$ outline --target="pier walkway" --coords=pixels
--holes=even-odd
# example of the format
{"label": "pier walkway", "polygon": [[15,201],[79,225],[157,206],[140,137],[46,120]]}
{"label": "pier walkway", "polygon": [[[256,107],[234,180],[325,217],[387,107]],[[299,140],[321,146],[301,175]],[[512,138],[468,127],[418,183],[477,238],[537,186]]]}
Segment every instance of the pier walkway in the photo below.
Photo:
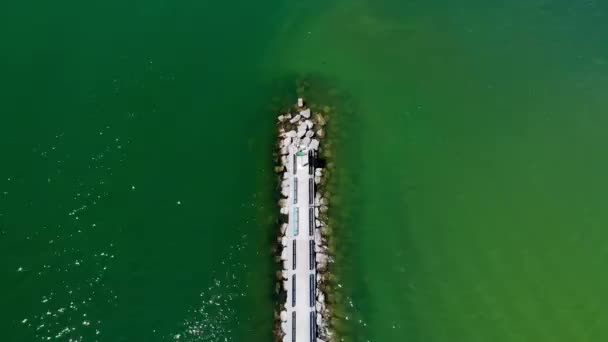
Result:
{"label": "pier walkway", "polygon": [[287,285],[287,299],[285,306],[288,327],[283,342],[316,342],[316,269],[314,233],[315,229],[315,213],[314,202],[315,194],[313,157],[309,157],[309,153],[306,149],[298,151],[293,147],[289,152],[288,158],[288,174],[290,185],[288,227],[285,235],[288,239],[287,244],[287,259],[285,263],[288,276]]}

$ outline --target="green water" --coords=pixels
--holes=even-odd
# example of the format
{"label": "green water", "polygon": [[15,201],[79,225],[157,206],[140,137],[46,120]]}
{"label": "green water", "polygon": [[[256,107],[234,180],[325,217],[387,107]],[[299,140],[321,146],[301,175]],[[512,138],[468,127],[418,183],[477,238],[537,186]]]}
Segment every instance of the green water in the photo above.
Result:
{"label": "green water", "polygon": [[600,341],[608,339],[606,264],[608,260],[607,160],[608,96],[608,5],[598,1],[471,1],[456,3],[433,1],[286,1],[255,2],[167,1],[53,2],[13,2],[0,5],[1,70],[0,97],[0,327],[3,341],[71,340],[98,341],[268,341],[272,339],[274,202],[271,151],[274,129],[269,100],[295,90],[275,87],[302,73],[317,75],[345,93],[334,120],[337,241],[336,270],[347,310],[338,323],[349,341]]}

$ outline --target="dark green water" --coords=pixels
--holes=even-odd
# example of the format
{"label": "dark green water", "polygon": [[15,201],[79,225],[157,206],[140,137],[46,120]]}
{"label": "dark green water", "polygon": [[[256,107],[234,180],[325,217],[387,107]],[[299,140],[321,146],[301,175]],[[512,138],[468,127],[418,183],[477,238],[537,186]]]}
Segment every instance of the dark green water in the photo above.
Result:
{"label": "dark green water", "polygon": [[340,277],[348,316],[340,320],[350,341],[602,341],[608,339],[606,264],[608,260],[607,146],[608,109],[608,5],[598,1],[469,1],[455,4],[435,1],[275,1],[256,2],[166,1],[132,2],[16,2],[0,4],[2,82],[0,86],[0,326],[3,341],[71,340],[94,341],[265,341],[271,340],[273,271],[270,252],[274,230],[273,178],[270,152],[273,139],[273,118],[267,106],[272,97],[292,91],[271,85],[303,72],[322,76],[348,95],[348,103],[339,103],[335,129],[338,235],[342,240],[335,270]]}

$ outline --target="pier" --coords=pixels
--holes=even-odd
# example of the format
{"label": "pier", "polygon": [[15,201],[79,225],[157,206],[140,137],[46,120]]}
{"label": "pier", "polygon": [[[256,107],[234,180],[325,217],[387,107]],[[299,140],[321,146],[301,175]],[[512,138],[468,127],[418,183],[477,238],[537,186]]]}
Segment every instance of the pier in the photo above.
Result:
{"label": "pier", "polygon": [[279,147],[281,164],[276,170],[281,174],[281,192],[282,198],[279,202],[280,211],[286,218],[286,222],[282,224],[280,241],[282,248],[280,259],[282,264],[280,275],[285,302],[281,303],[280,322],[280,333],[277,340],[283,342],[315,342],[324,341],[328,336],[326,321],[327,311],[324,300],[324,294],[317,289],[323,278],[322,271],[326,270],[328,259],[325,242],[321,232],[324,224],[319,216],[321,211],[327,211],[327,203],[316,187],[321,181],[323,170],[315,166],[320,145],[319,138],[324,135],[322,127],[325,121],[321,114],[313,117],[310,109],[305,108],[303,101],[299,98],[297,113],[293,117],[290,113],[279,116]]}
{"label": "pier", "polygon": [[288,319],[286,333],[283,342],[316,342],[316,312],[315,308],[316,294],[316,288],[314,228],[314,174],[309,170],[312,165],[312,153],[305,149],[301,150],[292,147],[288,159],[293,161],[289,166],[288,179],[292,190],[288,196],[289,209],[288,228],[285,236],[287,240],[286,253],[287,257],[286,264],[290,266],[288,270],[286,310]]}

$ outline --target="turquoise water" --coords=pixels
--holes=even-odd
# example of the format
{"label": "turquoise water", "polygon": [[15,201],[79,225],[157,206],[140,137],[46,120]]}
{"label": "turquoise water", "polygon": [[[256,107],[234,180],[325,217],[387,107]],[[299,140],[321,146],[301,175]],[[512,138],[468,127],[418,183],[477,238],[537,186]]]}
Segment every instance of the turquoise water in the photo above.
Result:
{"label": "turquoise water", "polygon": [[435,1],[273,1],[250,3],[179,2],[8,3],[1,5],[2,73],[0,124],[0,265],[0,331],[6,341],[34,341],[43,339],[97,341],[267,341],[271,339],[274,278],[272,259],[275,210],[271,152],[274,136],[272,101],[296,90],[275,84],[289,84],[297,74],[314,74],[344,94],[332,122],[336,163],[333,210],[338,245],[334,270],[342,287],[337,300],[347,308],[337,321],[347,341],[601,341],[608,337],[604,306],[608,281],[602,269],[608,260],[606,177],[608,59],[606,5],[599,2],[532,1],[452,3]]}

